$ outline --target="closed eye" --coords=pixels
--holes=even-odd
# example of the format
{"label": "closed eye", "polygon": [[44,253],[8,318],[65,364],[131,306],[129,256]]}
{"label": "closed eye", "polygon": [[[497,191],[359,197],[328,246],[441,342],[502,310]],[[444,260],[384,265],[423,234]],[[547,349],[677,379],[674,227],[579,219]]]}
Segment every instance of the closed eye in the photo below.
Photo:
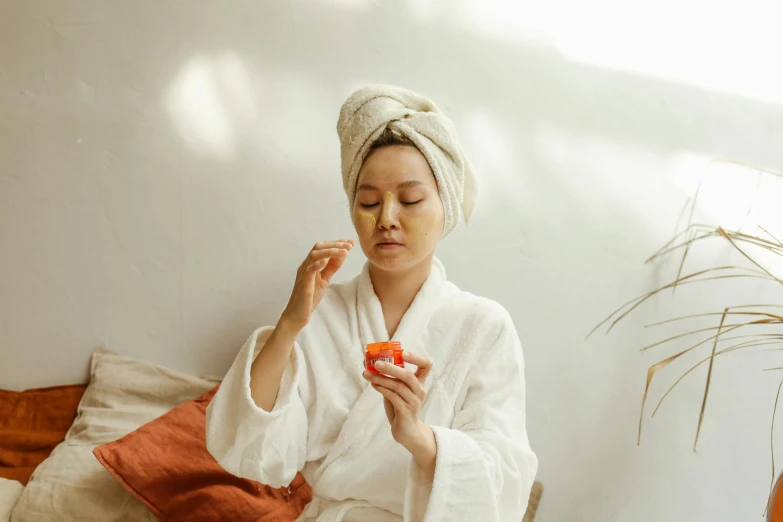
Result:
{"label": "closed eye", "polygon": [[411,202],[401,202],[403,205],[408,206],[412,206],[420,203],[424,200],[422,199],[419,200]]}
{"label": "closed eye", "polygon": [[369,208],[373,208],[377,206],[378,206],[379,203],[375,202],[377,203],[370,204],[366,204],[360,203],[361,207],[369,209]]}

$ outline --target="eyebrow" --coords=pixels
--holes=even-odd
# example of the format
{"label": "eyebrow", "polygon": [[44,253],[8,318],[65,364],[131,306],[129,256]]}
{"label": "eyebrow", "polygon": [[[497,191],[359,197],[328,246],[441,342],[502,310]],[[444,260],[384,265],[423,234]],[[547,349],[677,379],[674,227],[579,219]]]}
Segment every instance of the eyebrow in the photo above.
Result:
{"label": "eyebrow", "polygon": [[[397,188],[400,189],[410,188],[423,185],[420,181],[414,180],[410,180],[398,184]],[[378,187],[368,184],[362,184],[357,187],[356,191],[379,191]]]}

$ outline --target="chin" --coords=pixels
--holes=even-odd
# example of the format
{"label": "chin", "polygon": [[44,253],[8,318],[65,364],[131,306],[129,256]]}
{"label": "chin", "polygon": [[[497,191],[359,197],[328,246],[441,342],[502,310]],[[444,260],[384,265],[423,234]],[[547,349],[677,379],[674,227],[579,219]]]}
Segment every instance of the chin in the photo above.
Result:
{"label": "chin", "polygon": [[387,272],[402,272],[407,271],[419,265],[427,260],[428,255],[417,255],[414,253],[404,251],[392,254],[387,254],[376,252],[366,256],[370,263],[378,269]]}

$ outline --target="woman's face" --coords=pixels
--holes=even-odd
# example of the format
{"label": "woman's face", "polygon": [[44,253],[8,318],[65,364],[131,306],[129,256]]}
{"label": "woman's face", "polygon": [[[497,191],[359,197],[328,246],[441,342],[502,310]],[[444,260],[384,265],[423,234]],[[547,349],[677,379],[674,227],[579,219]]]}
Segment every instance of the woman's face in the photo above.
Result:
{"label": "woman's face", "polygon": [[389,146],[374,151],[364,162],[359,174],[352,216],[362,249],[371,264],[384,271],[397,271],[409,269],[423,262],[430,262],[444,227],[444,212],[436,181],[427,160],[417,148],[409,146]]}

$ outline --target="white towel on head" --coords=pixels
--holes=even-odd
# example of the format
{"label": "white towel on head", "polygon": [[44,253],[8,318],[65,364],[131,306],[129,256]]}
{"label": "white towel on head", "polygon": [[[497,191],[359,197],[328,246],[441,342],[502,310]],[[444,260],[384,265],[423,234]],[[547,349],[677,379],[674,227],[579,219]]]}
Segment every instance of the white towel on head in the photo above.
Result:
{"label": "white towel on head", "polygon": [[392,85],[373,85],[361,89],[352,94],[342,106],[337,126],[337,130],[341,145],[341,157],[343,184],[349,200],[349,205],[353,205],[359,171],[371,145],[387,127],[398,130],[416,144],[429,163],[437,182],[444,208],[444,237],[454,230],[462,218],[469,220],[474,206],[478,188],[477,181],[470,165],[459,143],[452,123],[431,100],[414,92]]}

